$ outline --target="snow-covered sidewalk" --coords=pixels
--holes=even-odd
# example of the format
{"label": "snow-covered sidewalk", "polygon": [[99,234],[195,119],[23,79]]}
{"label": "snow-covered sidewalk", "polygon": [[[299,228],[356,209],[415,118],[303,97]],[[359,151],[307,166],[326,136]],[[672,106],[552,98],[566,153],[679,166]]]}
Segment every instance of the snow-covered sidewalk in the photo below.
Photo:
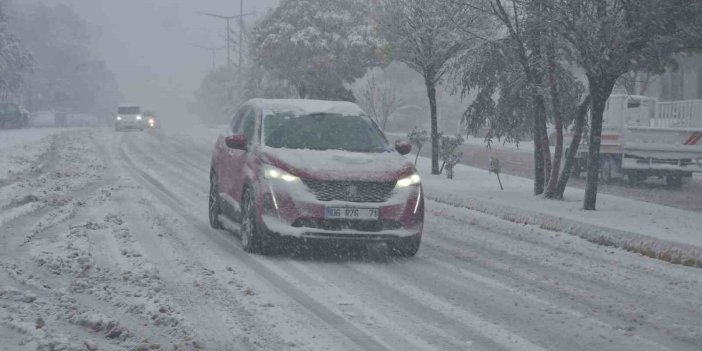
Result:
{"label": "snow-covered sidewalk", "polygon": [[545,229],[573,234],[594,242],[623,248],[667,261],[702,267],[702,217],[697,213],[604,194],[598,194],[597,211],[582,211],[583,190],[572,188],[566,190],[564,201],[555,201],[532,195],[533,183],[530,179],[502,174],[501,179],[505,189],[501,192],[495,175],[481,169],[460,165],[455,167],[455,179],[449,180],[443,175],[435,176],[430,174],[430,159],[420,157],[418,167],[422,175],[427,199],[472,209],[500,217],[513,222],[537,225]]}

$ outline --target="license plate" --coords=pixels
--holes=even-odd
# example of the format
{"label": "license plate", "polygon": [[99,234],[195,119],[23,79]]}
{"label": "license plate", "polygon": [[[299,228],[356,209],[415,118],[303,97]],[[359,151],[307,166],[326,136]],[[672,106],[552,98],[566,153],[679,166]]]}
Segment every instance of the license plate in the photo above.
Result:
{"label": "license plate", "polygon": [[325,207],[325,219],[349,219],[372,220],[377,220],[379,217],[379,209],[360,208],[332,207]]}

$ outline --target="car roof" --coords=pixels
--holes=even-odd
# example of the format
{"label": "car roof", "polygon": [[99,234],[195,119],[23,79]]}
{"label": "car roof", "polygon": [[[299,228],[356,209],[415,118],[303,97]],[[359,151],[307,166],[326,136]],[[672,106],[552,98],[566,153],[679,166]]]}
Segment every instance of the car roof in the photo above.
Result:
{"label": "car roof", "polygon": [[253,99],[246,102],[246,105],[252,106],[268,112],[294,111],[301,114],[329,113],[347,115],[367,115],[357,104],[351,102],[343,101],[312,100],[308,99]]}

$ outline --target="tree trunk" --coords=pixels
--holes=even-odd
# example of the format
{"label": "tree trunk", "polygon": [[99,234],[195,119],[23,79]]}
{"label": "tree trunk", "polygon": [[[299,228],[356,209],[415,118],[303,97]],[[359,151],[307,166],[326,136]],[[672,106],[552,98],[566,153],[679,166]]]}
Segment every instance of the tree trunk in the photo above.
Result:
{"label": "tree trunk", "polygon": [[569,179],[578,149],[582,139],[585,123],[591,102],[590,96],[587,96],[585,100],[579,105],[574,122],[574,134],[566,154],[566,157],[564,162],[564,166],[554,193],[553,198],[558,199],[562,199]]}
{"label": "tree trunk", "polygon": [[584,201],[583,206],[583,210],[596,210],[596,204],[600,167],[600,154],[601,136],[603,121],[603,113],[607,101],[613,88],[614,83],[614,79],[594,78],[588,74],[589,89],[592,100],[592,107],[590,131],[588,150],[587,177]]}
{"label": "tree trunk", "polygon": [[[554,196],[557,185],[563,153],[563,118],[560,106],[559,88],[556,74],[557,64],[555,57],[555,52],[553,48],[549,46],[549,83],[550,93],[553,109],[554,124],[556,135],[556,142],[552,165],[545,193],[545,198],[553,198]],[[546,143],[549,145],[549,152],[550,150],[550,143]],[[548,141],[548,135],[546,139]]]}
{"label": "tree trunk", "polygon": [[308,92],[306,87],[304,83],[300,83],[302,84],[297,84],[296,89],[297,87],[298,94],[300,99],[306,99],[308,95]]}
{"label": "tree trunk", "polygon": [[431,152],[432,164],[432,174],[436,175],[440,174],[439,165],[439,142],[437,109],[436,94],[436,89],[434,77],[425,77],[425,83],[429,100],[430,108],[431,134],[431,140],[432,148]]}
{"label": "tree trunk", "polygon": [[534,195],[541,195],[544,191],[544,187],[547,182],[547,176],[551,170],[550,153],[550,149],[548,143],[548,138],[546,130],[546,112],[545,103],[543,97],[535,88],[532,92],[534,101],[534,159],[535,163],[534,186]]}
{"label": "tree trunk", "polygon": [[539,95],[537,98],[537,114],[536,118],[537,126],[540,130],[540,135],[541,151],[543,160],[544,168],[544,184],[549,183],[550,174],[552,169],[551,160],[551,155],[549,142],[548,137],[548,133],[546,123],[547,119],[546,114],[547,113],[543,96]]}
{"label": "tree trunk", "polygon": [[[541,195],[544,191],[545,177],[542,148],[542,144],[537,140],[540,140],[540,134],[539,130],[535,127],[533,132],[534,142],[534,154],[533,152],[534,160],[534,195]],[[536,124],[536,120],[534,123]]]}
{"label": "tree trunk", "polygon": [[556,116],[555,123],[556,137],[556,141],[551,172],[549,177],[548,182],[544,196],[547,198],[554,198],[557,185],[559,179],[559,175],[560,169],[563,153],[563,134],[562,117]]}

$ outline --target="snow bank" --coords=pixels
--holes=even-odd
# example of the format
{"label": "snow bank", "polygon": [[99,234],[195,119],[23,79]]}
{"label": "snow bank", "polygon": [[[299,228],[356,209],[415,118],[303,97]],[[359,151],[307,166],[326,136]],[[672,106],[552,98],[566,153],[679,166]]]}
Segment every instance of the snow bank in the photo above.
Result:
{"label": "snow bank", "polygon": [[427,198],[442,203],[468,208],[500,217],[513,222],[536,225],[544,229],[573,234],[599,244],[615,246],[674,263],[702,267],[702,216],[693,212],[602,194],[598,195],[597,211],[583,211],[582,206],[583,190],[572,188],[566,190],[564,201],[547,200],[532,195],[533,183],[528,179],[504,174],[500,177],[506,190],[500,191],[496,177],[484,170],[462,165],[455,166],[455,180],[451,181],[442,176],[430,175],[430,159],[420,158],[418,166],[423,179]]}
{"label": "snow bank", "polygon": [[34,129],[22,129],[4,130],[0,130],[0,150],[17,145],[34,143],[52,134],[60,132],[62,130],[51,128],[36,128]]}

